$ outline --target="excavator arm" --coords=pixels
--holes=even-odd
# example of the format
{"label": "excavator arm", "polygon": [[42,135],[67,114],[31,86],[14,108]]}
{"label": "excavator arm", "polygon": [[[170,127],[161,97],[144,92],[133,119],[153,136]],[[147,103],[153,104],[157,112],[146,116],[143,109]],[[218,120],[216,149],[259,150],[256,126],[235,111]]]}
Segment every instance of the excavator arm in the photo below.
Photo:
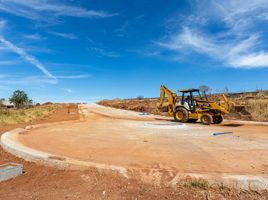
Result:
{"label": "excavator arm", "polygon": [[222,94],[224,101],[221,105],[226,109],[229,114],[229,112],[232,106],[234,106],[234,103],[227,98],[224,94]]}
{"label": "excavator arm", "polygon": [[174,112],[175,106],[177,99],[177,94],[171,90],[167,88],[163,85],[161,85],[160,90],[160,101],[159,108],[162,108],[163,106],[164,101],[165,103],[165,98],[167,95],[168,99],[167,99],[168,101],[168,111],[171,115]]}

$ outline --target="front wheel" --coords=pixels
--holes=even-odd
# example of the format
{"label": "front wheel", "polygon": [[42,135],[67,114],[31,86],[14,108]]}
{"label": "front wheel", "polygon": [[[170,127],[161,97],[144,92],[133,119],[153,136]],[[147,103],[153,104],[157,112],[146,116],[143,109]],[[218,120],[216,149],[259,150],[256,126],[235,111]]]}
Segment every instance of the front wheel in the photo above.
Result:
{"label": "front wheel", "polygon": [[203,114],[201,117],[201,121],[203,125],[211,125],[209,124],[213,123],[213,119],[211,115],[207,113]]}
{"label": "front wheel", "polygon": [[174,118],[176,122],[183,122],[183,123],[187,122],[189,117],[188,116],[188,111],[186,109],[182,108],[177,108],[175,112],[174,113]]}

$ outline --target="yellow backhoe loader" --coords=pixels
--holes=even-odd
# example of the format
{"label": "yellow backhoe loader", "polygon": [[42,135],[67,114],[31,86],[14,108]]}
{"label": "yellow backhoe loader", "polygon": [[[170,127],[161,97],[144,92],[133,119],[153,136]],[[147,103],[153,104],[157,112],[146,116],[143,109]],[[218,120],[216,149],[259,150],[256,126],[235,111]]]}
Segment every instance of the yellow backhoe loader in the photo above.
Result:
{"label": "yellow backhoe loader", "polygon": [[[220,124],[223,120],[223,115],[228,114],[233,104],[231,101],[229,101],[225,95],[222,95],[224,101],[218,102],[209,101],[204,91],[202,96],[199,89],[183,89],[178,91],[182,93],[180,101],[176,93],[162,85],[161,84],[160,91],[160,100],[159,109],[163,108],[166,105],[168,109],[168,113],[174,117],[175,121],[186,123],[184,122],[195,122],[199,120],[205,125],[208,125],[213,123]],[[165,101],[167,95],[167,102]]]}

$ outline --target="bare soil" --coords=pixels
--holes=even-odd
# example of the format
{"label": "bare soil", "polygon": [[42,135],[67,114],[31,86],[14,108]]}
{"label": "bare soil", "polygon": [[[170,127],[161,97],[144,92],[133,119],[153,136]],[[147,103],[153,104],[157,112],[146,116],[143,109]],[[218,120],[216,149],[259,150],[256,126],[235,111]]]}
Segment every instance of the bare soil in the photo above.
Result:
{"label": "bare soil", "polygon": [[[24,174],[14,179],[3,182],[0,183],[0,199],[17,199],[15,200],[22,199],[236,199],[268,199],[268,191],[247,191],[216,187],[196,186],[187,185],[183,184],[179,185],[175,188],[145,184],[136,179],[127,179],[111,172],[102,172],[92,169],[85,171],[60,170],[55,168],[40,165],[17,158],[5,152],[0,148],[0,163],[13,162],[22,163],[24,166]],[[35,123],[43,123],[78,119],[78,114],[68,114],[68,107],[63,107],[55,112],[53,115],[39,121],[32,122]],[[18,127],[23,127],[27,124],[20,124],[18,125],[0,126],[0,130],[1,134],[6,131]]]}
{"label": "bare soil", "polygon": [[[188,124],[180,125],[174,122],[166,122],[162,120],[156,120],[140,118],[136,117],[132,119],[115,118],[115,115],[121,111],[115,110],[115,114],[109,113],[113,118],[99,114],[98,112],[105,113],[106,108],[83,105],[83,110],[88,110],[84,121],[52,125],[31,130],[26,133],[18,135],[17,140],[28,147],[50,153],[57,156],[62,156],[76,159],[80,161],[96,162],[96,163],[119,166],[129,169],[151,169],[155,171],[171,170],[175,173],[221,173],[257,175],[268,175],[267,171],[268,167],[268,126],[225,122],[221,125],[205,126],[198,124]],[[212,133],[220,133],[223,132],[231,132],[233,134],[214,137]]]}

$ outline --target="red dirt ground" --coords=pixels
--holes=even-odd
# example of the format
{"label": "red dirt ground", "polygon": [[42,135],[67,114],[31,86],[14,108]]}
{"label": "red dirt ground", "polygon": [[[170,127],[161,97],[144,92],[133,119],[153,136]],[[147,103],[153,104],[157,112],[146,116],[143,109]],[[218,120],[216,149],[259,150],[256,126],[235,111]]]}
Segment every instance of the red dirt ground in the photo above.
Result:
{"label": "red dirt ground", "polygon": [[[0,183],[0,199],[17,199],[15,200],[24,199],[157,199],[231,199],[268,199],[268,191],[258,191],[260,192],[239,190],[217,187],[196,187],[183,183],[175,188],[173,188],[162,186],[154,186],[142,183],[138,180],[132,179],[127,179],[119,176],[115,173],[109,172],[101,172],[94,169],[90,169],[86,171],[81,171],[61,170],[54,168],[40,165],[17,158],[5,152],[0,147],[0,163],[13,162],[22,163],[24,166],[24,174],[14,179],[6,181]],[[34,122],[34,124],[78,119],[78,114],[69,115],[67,107],[64,107],[59,109],[51,116],[43,120]],[[0,135],[6,131],[18,127],[23,127],[27,124],[21,124],[17,125],[5,126],[0,125]]]}

